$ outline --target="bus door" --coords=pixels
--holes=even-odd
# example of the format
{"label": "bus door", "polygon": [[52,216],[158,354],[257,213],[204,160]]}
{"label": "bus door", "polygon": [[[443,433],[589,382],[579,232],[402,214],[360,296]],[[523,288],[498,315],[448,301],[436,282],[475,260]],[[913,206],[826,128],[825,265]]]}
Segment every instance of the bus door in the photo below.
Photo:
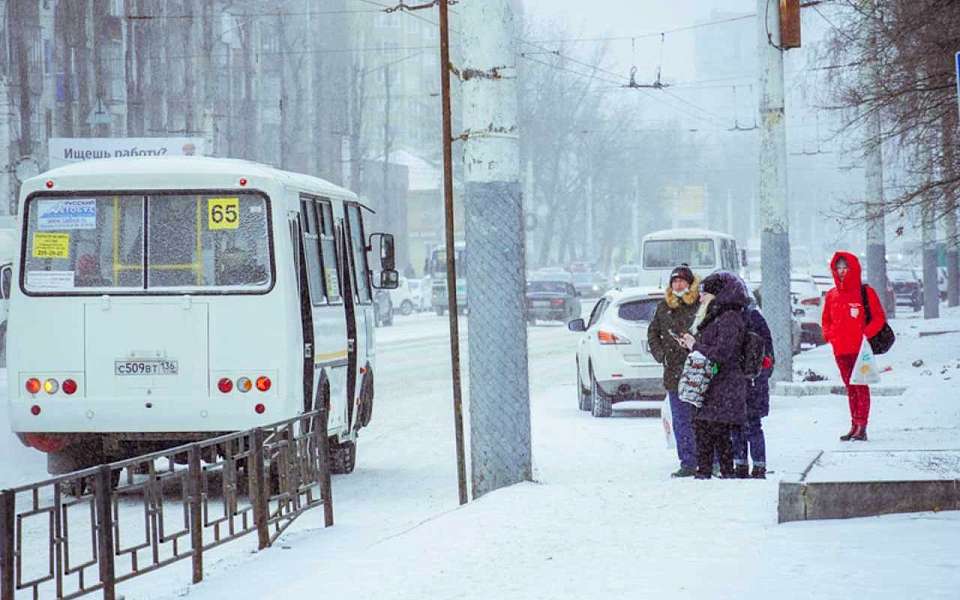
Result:
{"label": "bus door", "polygon": [[290,217],[288,222],[290,230],[293,253],[293,265],[296,276],[300,319],[302,329],[303,389],[304,412],[314,409],[313,403],[314,393],[314,361],[313,357],[314,339],[312,308],[307,280],[306,262],[301,222],[298,214]]}
{"label": "bus door", "polygon": [[[348,267],[346,280],[350,282],[353,319],[355,337],[351,346],[349,383],[353,386],[350,391],[351,407],[350,412],[351,424],[356,412],[353,407],[357,399],[356,390],[361,389],[362,378],[367,365],[373,365],[375,350],[375,322],[373,302],[373,292],[367,258],[365,235],[360,206],[353,204],[345,204],[345,221],[343,226],[344,242],[347,258],[344,262]],[[348,320],[351,311],[347,310]]]}
{"label": "bus door", "polygon": [[326,376],[330,394],[329,431],[341,431],[348,423],[348,412],[352,403],[352,391],[348,372],[349,345],[347,332],[347,320],[341,288],[341,253],[337,252],[332,206],[328,199],[305,196],[301,197],[300,231],[304,266],[302,270],[306,281],[312,339],[310,348],[305,348],[305,357],[309,352],[311,363],[311,402],[316,396],[321,377]]}

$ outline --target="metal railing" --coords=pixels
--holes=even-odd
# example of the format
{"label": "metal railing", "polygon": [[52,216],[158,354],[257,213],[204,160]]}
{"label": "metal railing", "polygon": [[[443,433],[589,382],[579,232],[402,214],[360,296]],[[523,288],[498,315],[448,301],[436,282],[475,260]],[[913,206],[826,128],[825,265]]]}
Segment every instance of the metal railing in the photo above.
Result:
{"label": "metal railing", "polygon": [[203,558],[206,551],[256,531],[259,550],[268,547],[302,512],[323,504],[325,527],[334,524],[328,455],[326,411],[319,410],[254,430],[226,435],[56,477],[52,479],[0,492],[0,600],[27,598],[76,598],[102,590],[104,600],[114,600],[118,584],[188,558],[192,561],[194,584],[203,579]]}

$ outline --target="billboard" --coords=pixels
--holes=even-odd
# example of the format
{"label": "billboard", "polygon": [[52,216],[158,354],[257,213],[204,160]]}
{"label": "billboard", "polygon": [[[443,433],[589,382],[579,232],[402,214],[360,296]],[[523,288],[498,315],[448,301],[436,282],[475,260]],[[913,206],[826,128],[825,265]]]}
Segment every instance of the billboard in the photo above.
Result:
{"label": "billboard", "polygon": [[204,139],[200,137],[162,138],[50,138],[48,143],[49,153],[49,169],[80,161],[111,158],[205,155]]}

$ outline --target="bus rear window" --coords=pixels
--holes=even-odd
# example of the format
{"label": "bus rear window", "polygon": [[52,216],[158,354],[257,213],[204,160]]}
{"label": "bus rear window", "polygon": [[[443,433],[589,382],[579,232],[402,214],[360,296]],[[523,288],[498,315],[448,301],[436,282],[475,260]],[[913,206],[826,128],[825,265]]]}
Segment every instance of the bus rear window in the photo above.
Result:
{"label": "bus rear window", "polygon": [[716,267],[716,255],[713,241],[709,239],[688,239],[686,240],[651,240],[644,243],[643,250],[643,267],[650,269],[671,269],[684,262],[691,267]]}
{"label": "bus rear window", "polygon": [[170,292],[194,293],[266,290],[272,285],[272,278],[266,200],[257,194],[159,194],[135,195],[44,197],[33,199],[27,206],[26,242],[23,264],[25,293],[119,293]]}

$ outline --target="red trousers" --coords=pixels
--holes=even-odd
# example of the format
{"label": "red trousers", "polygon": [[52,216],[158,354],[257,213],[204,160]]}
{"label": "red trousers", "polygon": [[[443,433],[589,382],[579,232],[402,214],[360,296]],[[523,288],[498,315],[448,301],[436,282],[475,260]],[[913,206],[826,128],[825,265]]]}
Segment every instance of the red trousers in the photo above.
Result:
{"label": "red trousers", "polygon": [[868,422],[871,400],[869,387],[865,385],[850,385],[850,378],[858,355],[837,355],[835,358],[843,381],[847,389],[850,412],[852,424],[860,426],[866,427]]}

